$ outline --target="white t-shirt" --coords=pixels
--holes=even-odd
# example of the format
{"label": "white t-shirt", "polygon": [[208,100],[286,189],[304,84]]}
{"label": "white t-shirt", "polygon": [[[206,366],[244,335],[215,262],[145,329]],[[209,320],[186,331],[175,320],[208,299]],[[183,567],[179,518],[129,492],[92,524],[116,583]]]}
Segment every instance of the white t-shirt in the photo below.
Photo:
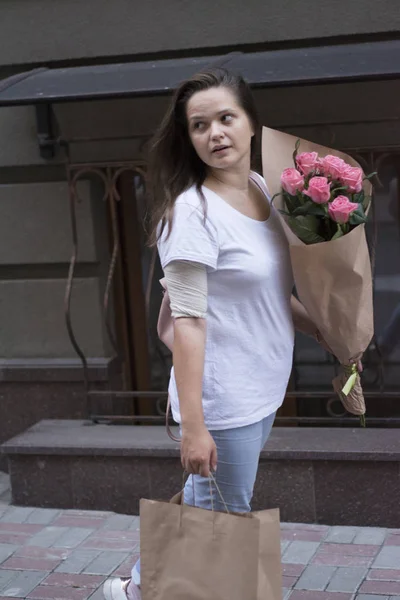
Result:
{"label": "white t-shirt", "polygon": [[[258,221],[244,215],[231,206],[218,195],[204,186],[203,190],[207,203],[207,215],[205,223],[203,207],[195,186],[178,196],[175,206],[172,232],[167,240],[167,227],[159,241],[158,247],[162,268],[176,260],[194,261],[206,265],[208,286],[207,330],[203,384],[203,407],[205,423],[209,430],[220,430],[245,426],[259,421],[276,411],[282,404],[292,367],[294,336],[290,299],[294,285],[287,242],[274,206],[267,221]],[[172,368],[169,387],[173,416],[177,423],[181,422],[178,396],[174,373]],[[259,185],[265,185],[261,176],[252,173],[252,178]]]}

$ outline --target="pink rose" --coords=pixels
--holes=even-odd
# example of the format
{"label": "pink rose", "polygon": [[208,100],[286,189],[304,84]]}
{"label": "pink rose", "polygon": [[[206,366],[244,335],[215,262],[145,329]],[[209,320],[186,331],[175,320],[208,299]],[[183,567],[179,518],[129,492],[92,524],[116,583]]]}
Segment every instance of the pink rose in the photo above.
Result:
{"label": "pink rose", "polygon": [[358,204],[351,202],[346,196],[342,196],[342,195],[335,198],[332,203],[329,204],[328,210],[330,218],[334,221],[340,224],[347,223],[351,214],[358,208]]}
{"label": "pink rose", "polygon": [[321,164],[324,174],[328,176],[329,175],[335,180],[340,179],[344,171],[348,166],[343,159],[332,155],[327,155],[321,159]]}
{"label": "pink rose", "polygon": [[291,195],[296,195],[297,191],[302,191],[304,187],[304,179],[300,172],[293,168],[288,168],[283,171],[281,178],[281,184],[284,190]]}
{"label": "pink rose", "polygon": [[328,183],[327,177],[321,177],[318,176],[310,178],[308,190],[304,190],[304,194],[310,197],[315,203],[319,204],[323,204],[328,202],[330,198],[331,193],[330,189],[331,183]]}
{"label": "pink rose", "polygon": [[304,152],[296,156],[296,162],[298,167],[304,175],[308,175],[312,171],[316,169],[319,164],[318,153],[316,152]]}
{"label": "pink rose", "polygon": [[357,193],[362,190],[363,172],[361,168],[348,166],[343,172],[341,176],[341,180],[343,184],[348,186],[349,192],[353,193]]}

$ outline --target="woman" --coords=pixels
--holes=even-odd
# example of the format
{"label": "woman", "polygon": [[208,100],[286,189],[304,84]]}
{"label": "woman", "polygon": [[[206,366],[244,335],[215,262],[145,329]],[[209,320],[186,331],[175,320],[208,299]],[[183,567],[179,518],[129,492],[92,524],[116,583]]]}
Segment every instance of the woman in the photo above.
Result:
{"label": "woman", "polygon": [[[157,243],[174,318],[173,335],[173,362],[169,390],[174,418],[181,428],[181,458],[183,467],[190,475],[184,490],[184,502],[207,509],[211,508],[209,474],[213,472],[229,510],[237,512],[249,511],[261,451],[270,433],[277,409],[282,405],[292,366],[294,327],[313,336],[319,336],[302,306],[292,295],[293,281],[287,243],[261,176],[251,170],[258,124],[256,110],[250,89],[241,77],[221,69],[213,69],[197,74],[180,86],[154,140],[152,148],[149,177],[154,201],[152,243]],[[140,564],[134,567],[130,581],[110,580],[104,585],[107,599],[140,599]],[[217,509],[224,510],[218,495],[213,494]]]}

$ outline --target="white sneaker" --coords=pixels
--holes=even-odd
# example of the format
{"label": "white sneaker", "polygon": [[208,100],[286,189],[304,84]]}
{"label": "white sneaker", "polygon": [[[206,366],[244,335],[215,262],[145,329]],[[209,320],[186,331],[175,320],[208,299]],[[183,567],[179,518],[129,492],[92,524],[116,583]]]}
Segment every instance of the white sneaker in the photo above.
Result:
{"label": "white sneaker", "polygon": [[[103,592],[105,600],[141,600],[141,593],[139,587],[132,582],[130,578],[113,578],[105,581],[103,588]],[[129,585],[129,594],[128,596],[127,589]]]}

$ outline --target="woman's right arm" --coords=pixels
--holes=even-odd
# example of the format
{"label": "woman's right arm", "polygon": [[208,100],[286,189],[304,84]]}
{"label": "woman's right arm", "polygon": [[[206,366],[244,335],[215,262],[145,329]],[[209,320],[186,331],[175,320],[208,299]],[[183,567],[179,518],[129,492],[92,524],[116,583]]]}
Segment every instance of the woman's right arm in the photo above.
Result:
{"label": "woman's right arm", "polygon": [[204,357],[206,333],[206,319],[188,317],[190,318],[176,318],[174,326],[173,361],[180,406],[182,434],[181,457],[183,467],[188,473],[199,474],[204,477],[209,477],[210,470],[215,470],[217,465],[217,453],[215,443],[205,425],[202,404],[202,387],[204,364]]}
{"label": "woman's right arm", "polygon": [[207,290],[207,272],[204,265],[186,261],[173,261],[165,267],[166,285],[170,300],[170,312],[173,323],[173,362],[180,407],[182,435],[181,453],[182,465],[187,472],[208,477],[211,469],[215,471],[217,464],[217,454],[215,442],[205,426],[202,402],[202,393],[206,336]]}

